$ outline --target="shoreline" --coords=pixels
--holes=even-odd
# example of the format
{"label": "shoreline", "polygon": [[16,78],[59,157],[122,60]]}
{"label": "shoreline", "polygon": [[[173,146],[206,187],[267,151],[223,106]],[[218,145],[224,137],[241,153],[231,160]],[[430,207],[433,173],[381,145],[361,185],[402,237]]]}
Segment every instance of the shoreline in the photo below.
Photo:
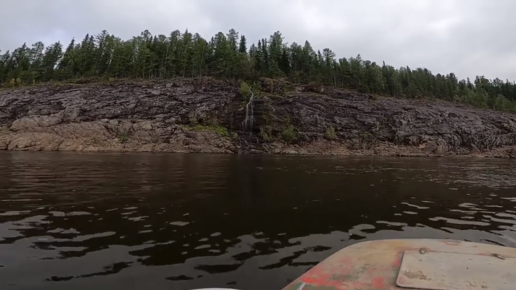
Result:
{"label": "shoreline", "polygon": [[[336,141],[317,141],[311,143],[290,145],[278,142],[264,144],[259,148],[248,149],[239,147],[228,138],[223,137],[215,138],[211,135],[212,140],[221,139],[219,144],[195,144],[187,145],[164,143],[152,144],[145,144],[128,141],[123,144],[117,139],[107,141],[96,144],[90,140],[74,140],[64,139],[54,134],[36,133],[6,134],[0,136],[0,151],[61,152],[137,153],[173,153],[245,155],[271,155],[294,156],[309,156],[378,157],[407,157],[430,158],[449,157],[472,158],[516,158],[516,151],[513,147],[497,148],[493,150],[481,152],[474,152],[463,149],[459,152],[453,151],[432,152],[421,146],[403,146],[391,144],[381,144],[361,149],[349,149],[354,145]],[[202,132],[209,135],[218,134],[211,132]]]}
{"label": "shoreline", "polygon": [[398,99],[329,88],[315,90],[310,86],[296,86],[272,80],[262,80],[261,86],[248,98],[233,84],[211,79],[200,88],[196,79],[180,79],[171,81],[136,81],[74,85],[40,85],[32,87],[0,90],[0,150],[35,151],[136,152],[207,153],[344,156],[434,157],[459,156],[505,158],[516,158],[516,114],[475,108],[467,105],[416,99]]}

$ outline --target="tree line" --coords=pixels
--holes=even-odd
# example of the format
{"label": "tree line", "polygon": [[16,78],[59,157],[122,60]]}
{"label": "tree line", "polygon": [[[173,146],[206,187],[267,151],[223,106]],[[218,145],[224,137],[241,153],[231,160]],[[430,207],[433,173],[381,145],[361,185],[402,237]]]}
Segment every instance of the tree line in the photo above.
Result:
{"label": "tree line", "polygon": [[88,34],[80,41],[73,40],[65,47],[59,42],[45,46],[41,41],[29,46],[25,44],[11,52],[0,53],[0,82],[4,86],[18,86],[51,81],[63,81],[82,78],[102,77],[111,78],[159,78],[208,76],[246,80],[255,80],[261,77],[276,78],[285,78],[296,83],[307,83],[311,82],[370,93],[408,98],[433,98],[472,104],[478,107],[512,111],[516,111],[516,82],[498,79],[491,80],[478,75],[473,82],[469,79],[459,80],[453,73],[445,74],[433,74],[430,70],[423,68],[412,69],[408,67],[399,68],[362,59],[360,55],[354,57],[337,59],[332,49],[315,50],[307,40],[304,44],[293,43],[288,45],[279,31],[248,46],[246,37],[231,29],[227,34],[220,32],[208,40],[203,38],[197,33],[174,31],[169,35],[153,35],[147,30],[126,41],[105,31],[95,35]]}

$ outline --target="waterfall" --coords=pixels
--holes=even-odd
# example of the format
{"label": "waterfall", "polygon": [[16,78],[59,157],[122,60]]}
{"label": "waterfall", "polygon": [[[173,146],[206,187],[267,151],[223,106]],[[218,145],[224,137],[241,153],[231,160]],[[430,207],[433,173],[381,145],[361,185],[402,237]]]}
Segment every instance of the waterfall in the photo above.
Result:
{"label": "waterfall", "polygon": [[242,121],[242,126],[244,130],[248,128],[252,128],[253,124],[254,118],[253,110],[254,104],[253,105],[254,96],[253,92],[249,89],[249,91],[251,95],[249,99],[249,101],[246,105],[245,114],[245,118],[243,122]]}

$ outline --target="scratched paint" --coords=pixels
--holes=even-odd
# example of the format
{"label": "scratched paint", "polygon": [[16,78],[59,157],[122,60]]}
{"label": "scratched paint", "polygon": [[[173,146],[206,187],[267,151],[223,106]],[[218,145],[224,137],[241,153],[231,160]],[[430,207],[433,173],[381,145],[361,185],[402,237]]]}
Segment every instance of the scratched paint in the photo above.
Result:
{"label": "scratched paint", "polygon": [[[443,252],[493,255],[495,253],[505,257],[516,257],[516,249],[486,244],[479,244],[448,240],[414,239],[412,240],[390,240],[372,241],[355,244],[344,249],[329,257],[284,288],[284,290],[296,290],[302,283],[306,283],[302,290],[417,290],[413,288],[403,288],[396,286],[396,281],[405,251],[418,251],[425,248],[425,253],[436,252]],[[411,273],[415,275],[425,276],[424,273]]]}

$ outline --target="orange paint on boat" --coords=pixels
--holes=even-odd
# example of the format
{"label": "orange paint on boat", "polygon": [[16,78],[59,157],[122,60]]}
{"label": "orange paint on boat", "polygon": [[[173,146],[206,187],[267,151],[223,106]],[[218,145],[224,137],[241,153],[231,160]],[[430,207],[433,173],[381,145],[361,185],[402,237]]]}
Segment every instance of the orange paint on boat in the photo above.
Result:
{"label": "orange paint on boat", "polygon": [[[507,247],[458,241],[426,239],[406,239],[402,240],[385,240],[365,242],[354,244],[335,253],[320,263],[284,288],[284,290],[297,290],[301,285],[304,290],[412,290],[416,288],[402,288],[397,286],[396,282],[408,284],[414,283],[414,279],[404,275],[400,275],[400,269],[403,263],[404,252],[409,251],[423,254],[430,253],[451,253],[490,256],[497,254],[503,257],[516,257],[516,249]],[[431,266],[426,271],[432,271]]]}
{"label": "orange paint on boat", "polygon": [[376,277],[378,278],[374,278],[372,282],[372,288],[375,289],[385,289],[386,285],[384,277]]}

